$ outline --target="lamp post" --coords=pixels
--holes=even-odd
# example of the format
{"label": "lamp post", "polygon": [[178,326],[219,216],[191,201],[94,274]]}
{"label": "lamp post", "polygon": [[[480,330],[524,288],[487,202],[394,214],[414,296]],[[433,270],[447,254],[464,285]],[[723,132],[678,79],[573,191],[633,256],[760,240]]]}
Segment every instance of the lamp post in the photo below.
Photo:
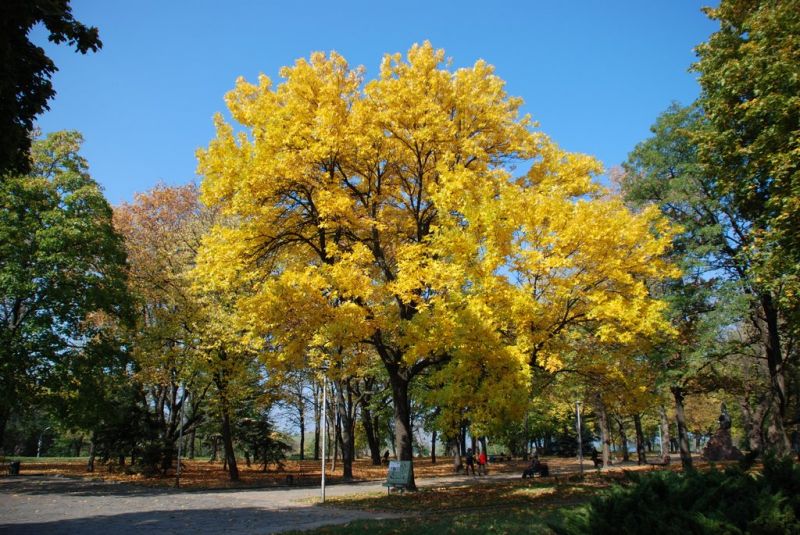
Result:
{"label": "lamp post", "polygon": [[41,450],[43,442],[43,436],[47,431],[51,429],[50,425],[42,430],[39,436],[37,447],[36,459],[40,457]]}
{"label": "lamp post", "polygon": [[321,472],[321,502],[325,503],[325,478],[326,464],[327,420],[327,377],[323,369],[323,390],[322,413],[322,439]]}
{"label": "lamp post", "polygon": [[579,455],[580,475],[583,476],[583,464],[582,441],[581,414],[581,408],[582,402],[576,399],[576,409],[577,423],[576,421],[577,429],[578,451]]}
{"label": "lamp post", "polygon": [[183,397],[181,404],[179,419],[178,426],[179,424],[179,432],[178,445],[177,458],[176,479],[175,486],[179,488],[180,482],[181,466],[182,448],[183,436],[184,408],[186,400],[185,385],[182,388],[183,392],[182,393]]}

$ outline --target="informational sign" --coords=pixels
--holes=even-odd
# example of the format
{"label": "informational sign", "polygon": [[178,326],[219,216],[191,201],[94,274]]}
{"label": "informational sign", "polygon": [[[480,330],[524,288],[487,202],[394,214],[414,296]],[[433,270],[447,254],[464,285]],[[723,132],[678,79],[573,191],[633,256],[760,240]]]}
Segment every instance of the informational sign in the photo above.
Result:
{"label": "informational sign", "polygon": [[389,487],[396,486],[406,486],[410,484],[411,466],[411,461],[390,461],[389,464],[387,480],[385,485]]}

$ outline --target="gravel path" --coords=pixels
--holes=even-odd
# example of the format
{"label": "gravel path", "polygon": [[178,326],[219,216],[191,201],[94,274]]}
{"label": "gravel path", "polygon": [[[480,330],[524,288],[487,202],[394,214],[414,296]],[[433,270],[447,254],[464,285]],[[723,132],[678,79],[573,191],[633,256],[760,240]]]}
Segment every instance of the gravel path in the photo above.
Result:
{"label": "gravel path", "polygon": [[[173,489],[155,489],[132,485],[67,478],[36,476],[0,477],[0,535],[86,534],[91,535],[142,534],[246,534],[250,535],[312,529],[327,524],[339,524],[358,519],[392,518],[392,514],[340,509],[315,505],[319,500],[320,488],[264,489],[193,491]],[[520,476],[512,474],[495,474],[487,477],[475,478],[460,476],[417,480],[418,486],[446,486],[470,484],[487,484]],[[364,492],[385,491],[380,482],[333,485],[327,488],[327,496],[337,496]]]}

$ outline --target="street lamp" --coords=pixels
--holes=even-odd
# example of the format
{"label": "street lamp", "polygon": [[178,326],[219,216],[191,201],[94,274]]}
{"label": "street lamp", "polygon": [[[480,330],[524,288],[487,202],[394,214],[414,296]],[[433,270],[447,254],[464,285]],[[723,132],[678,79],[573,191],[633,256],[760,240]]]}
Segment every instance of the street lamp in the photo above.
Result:
{"label": "street lamp", "polygon": [[577,431],[577,435],[579,459],[580,467],[580,475],[583,476],[583,464],[582,441],[581,414],[581,409],[582,401],[576,400]]}
{"label": "street lamp", "polygon": [[51,429],[50,425],[42,430],[39,436],[39,441],[38,439],[36,458],[39,458],[40,456],[43,441],[43,437],[44,433]]}
{"label": "street lamp", "polygon": [[175,487],[179,487],[180,483],[181,465],[184,419],[184,408],[187,397],[186,399],[185,384],[182,388],[183,392],[182,391],[183,398],[181,402],[179,421],[179,433],[177,457],[176,480]]}
{"label": "street lamp", "polygon": [[326,453],[327,431],[327,367],[323,366],[323,390],[322,413],[322,439],[321,472],[321,502],[324,503],[326,494],[325,480],[326,474]]}

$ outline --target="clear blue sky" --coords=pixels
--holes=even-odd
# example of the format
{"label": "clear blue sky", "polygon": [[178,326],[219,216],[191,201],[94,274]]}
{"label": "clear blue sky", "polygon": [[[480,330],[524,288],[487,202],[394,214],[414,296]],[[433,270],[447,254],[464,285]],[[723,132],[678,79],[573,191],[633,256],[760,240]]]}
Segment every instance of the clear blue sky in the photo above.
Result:
{"label": "clear blue sky", "polygon": [[224,109],[223,97],[240,75],[252,81],[262,72],[277,81],[279,68],[316,50],[340,52],[353,65],[365,65],[368,77],[374,77],[384,52],[404,52],[415,42],[429,41],[453,58],[455,66],[468,65],[481,58],[495,65],[510,94],[524,98],[526,110],[554,140],[566,149],[596,155],[608,168],[621,163],[635,144],[645,138],[656,116],[674,100],[687,104],[699,94],[694,75],[686,70],[694,60],[693,48],[717,28],[699,9],[708,2],[689,0],[488,2],[462,1],[329,1],[185,0],[135,1],[71,0],[76,19],[99,28],[104,47],[99,53],[85,56],[47,43],[38,29],[31,37],[45,48],[60,70],[53,79],[57,95],[38,123],[44,133],[62,129],[77,129],[85,135],[84,156],[88,159],[93,177],[102,184],[111,203],[127,201],[158,183],[179,184],[195,180],[195,149],[207,145],[213,135],[212,115]]}

